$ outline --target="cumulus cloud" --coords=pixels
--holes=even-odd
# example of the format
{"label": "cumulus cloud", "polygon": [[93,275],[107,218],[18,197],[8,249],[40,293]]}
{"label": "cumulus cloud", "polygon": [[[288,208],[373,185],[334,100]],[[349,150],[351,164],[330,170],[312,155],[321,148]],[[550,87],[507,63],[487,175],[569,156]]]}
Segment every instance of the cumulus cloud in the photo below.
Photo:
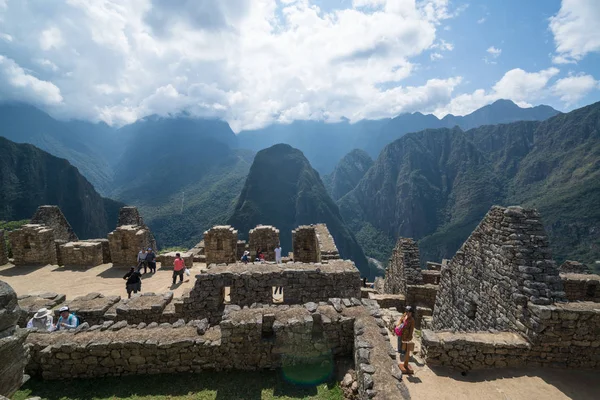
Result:
{"label": "cumulus cloud", "polygon": [[29,74],[13,60],[0,55],[0,99],[7,100],[16,100],[41,105],[55,105],[61,103],[63,99],[60,92],[59,88],[49,82],[41,80]]}
{"label": "cumulus cloud", "polygon": [[554,63],[561,64],[575,62],[584,58],[588,53],[600,51],[600,30],[596,28],[600,17],[600,2],[596,0],[563,0],[559,12],[554,16],[550,18],[550,28],[554,36],[554,40],[556,45],[556,54],[553,59]]}
{"label": "cumulus cloud", "polygon": [[562,100],[565,104],[570,105],[575,104],[593,90],[599,88],[600,88],[600,82],[594,79],[591,75],[583,74],[570,76],[560,79],[558,79],[552,87],[552,92]]}
{"label": "cumulus cloud", "polygon": [[525,107],[531,106],[531,102],[545,96],[548,89],[548,82],[560,72],[557,68],[551,68],[535,72],[527,72],[521,69],[517,68],[506,72],[502,78],[494,84],[491,90],[478,89],[471,93],[463,94],[455,97],[446,105],[436,109],[434,113],[441,117],[447,114],[462,115],[468,114],[485,105],[499,99],[510,99],[520,106]]}
{"label": "cumulus cloud", "polygon": [[491,56],[495,58],[499,57],[502,51],[501,49],[495,48],[493,45],[486,50]]}

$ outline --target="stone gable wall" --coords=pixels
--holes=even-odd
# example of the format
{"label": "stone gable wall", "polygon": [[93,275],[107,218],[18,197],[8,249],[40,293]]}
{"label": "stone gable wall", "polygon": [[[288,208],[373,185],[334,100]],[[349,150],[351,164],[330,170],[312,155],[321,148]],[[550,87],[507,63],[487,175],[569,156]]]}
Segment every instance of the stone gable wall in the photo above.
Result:
{"label": "stone gable wall", "polygon": [[204,233],[204,240],[206,260],[207,264],[235,263],[237,260],[237,251],[238,231],[228,225],[224,226],[215,226]]}
{"label": "stone gable wall", "polygon": [[1,229],[0,230],[0,266],[4,265],[8,263],[8,252],[6,247],[5,236],[5,231]]}
{"label": "stone gable wall", "polygon": [[298,227],[292,231],[292,243],[294,259],[295,262],[310,263],[316,263],[321,262],[321,256],[319,243],[316,229],[314,225],[306,225]]}
{"label": "stone gable wall", "polygon": [[338,250],[334,240],[327,227],[326,224],[316,224],[315,227],[318,242],[319,246],[319,251],[321,255],[321,260],[331,260],[340,258]]}
{"label": "stone gable wall", "polygon": [[[280,244],[279,234],[279,230],[272,226],[268,225],[260,225],[249,231],[249,240],[248,244],[250,251],[250,253],[254,258],[258,249],[264,253],[266,261],[275,261],[275,256],[274,249]],[[238,261],[241,255],[237,252],[239,256]]]}
{"label": "stone gable wall", "polygon": [[592,274],[581,274],[567,273],[565,274],[561,273],[560,276],[562,280],[565,293],[566,293],[566,297],[570,302],[579,301],[590,301],[600,303],[600,275]]}
{"label": "stone gable wall", "polygon": [[112,232],[108,236],[111,258],[114,266],[127,266],[129,267],[137,265],[137,256],[140,249],[151,247],[153,238],[149,230],[143,227],[136,225],[123,225],[118,227]]}
{"label": "stone gable wall", "polygon": [[420,263],[419,250],[415,241],[407,238],[399,238],[394,249],[386,272],[384,289],[385,293],[392,294],[406,294],[407,289],[407,285],[419,285],[423,284],[423,278]]}
{"label": "stone gable wall", "polygon": [[53,229],[43,225],[33,224],[25,224],[21,228],[9,232],[9,239],[11,244],[15,265],[44,265],[49,264],[56,265],[58,261]]}
{"label": "stone gable wall", "polygon": [[554,301],[563,300],[565,296],[555,263],[552,259],[547,237],[536,210],[526,210],[520,207],[511,207],[505,208],[494,206],[449,263],[442,267],[439,287],[433,317],[433,326],[435,330],[451,329],[461,331],[482,331],[492,329],[500,331],[518,331],[525,332],[531,324],[526,310],[528,302],[536,304],[550,304]]}
{"label": "stone gable wall", "polygon": [[46,205],[39,206],[36,212],[32,217],[30,222],[33,224],[44,225],[52,229],[54,234],[54,238],[58,240],[73,241],[78,241],[78,238],[71,226],[58,206]]}

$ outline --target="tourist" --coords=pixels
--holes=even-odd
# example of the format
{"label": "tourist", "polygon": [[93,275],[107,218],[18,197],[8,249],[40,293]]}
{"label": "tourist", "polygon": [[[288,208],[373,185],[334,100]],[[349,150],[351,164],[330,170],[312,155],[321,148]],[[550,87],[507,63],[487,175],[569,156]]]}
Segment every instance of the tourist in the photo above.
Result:
{"label": "tourist", "polygon": [[250,252],[248,251],[244,251],[242,258],[241,256],[241,261],[245,264],[247,264],[249,261],[249,256]]}
{"label": "tourist", "polygon": [[398,351],[400,354],[400,362],[402,362],[402,356],[404,356],[404,361],[403,365],[400,365],[402,371],[409,374],[413,373],[412,369],[409,367],[410,351],[414,349],[414,344],[412,342],[415,324],[412,306],[407,306],[404,313],[400,318],[396,324],[394,331],[398,338],[397,341]]}
{"label": "tourist", "polygon": [[53,321],[52,312],[46,308],[41,308],[34,314],[33,318],[29,320],[27,324],[27,328],[37,328],[38,330],[53,331]]}
{"label": "tourist", "polygon": [[181,259],[180,253],[176,253],[176,257],[174,261],[174,267],[172,279],[173,279],[173,286],[174,284],[175,286],[177,277],[179,276],[181,284],[183,281],[184,270],[186,269],[185,262],[182,257]]}
{"label": "tourist", "polygon": [[138,253],[137,260],[138,264],[137,267],[137,271],[140,272],[143,266],[146,273],[146,252],[145,248],[142,248]]}
{"label": "tourist", "polygon": [[279,243],[275,250],[274,250],[276,262],[277,264],[281,264],[282,262],[282,249]]}
{"label": "tourist", "polygon": [[[148,248],[148,252],[146,254],[146,263],[151,273],[156,273],[156,256],[154,252],[153,253],[152,248]],[[144,269],[144,273],[146,273],[146,269]]]}
{"label": "tourist", "polygon": [[71,314],[68,306],[64,306],[59,309],[60,316],[58,319],[55,330],[68,330],[77,328],[79,324],[77,317],[72,313]]}
{"label": "tourist", "polygon": [[141,293],[141,274],[139,271],[135,271],[135,267],[131,267],[130,271],[122,278],[126,281],[126,290],[129,298],[131,298],[131,293],[137,294],[139,290]]}
{"label": "tourist", "polygon": [[262,254],[261,250],[257,248],[256,251],[256,256],[254,261],[257,262],[261,261],[260,260],[260,258]]}
{"label": "tourist", "polygon": [[261,251],[260,251],[258,256],[258,260],[259,262],[264,263],[265,261],[265,256],[263,252]]}

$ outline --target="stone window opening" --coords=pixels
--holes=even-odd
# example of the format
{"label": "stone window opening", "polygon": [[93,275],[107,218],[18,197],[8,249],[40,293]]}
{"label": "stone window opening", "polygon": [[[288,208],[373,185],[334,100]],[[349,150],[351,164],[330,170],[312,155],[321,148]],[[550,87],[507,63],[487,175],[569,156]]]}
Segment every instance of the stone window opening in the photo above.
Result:
{"label": "stone window opening", "polygon": [[472,320],[473,320],[476,318],[477,310],[477,304],[471,301],[468,306],[467,315],[468,318]]}
{"label": "stone window opening", "polygon": [[224,246],[223,243],[223,239],[219,238],[217,238],[217,241],[216,246],[217,250],[223,250]]}
{"label": "stone window opening", "polygon": [[275,333],[273,329],[273,324],[275,319],[275,315],[263,315],[263,320],[261,332],[261,339],[264,340],[269,341],[273,341],[275,338]]}
{"label": "stone window opening", "polygon": [[282,286],[273,286],[272,289],[272,299],[273,303],[277,303],[277,304],[285,302],[284,301],[284,290]]}
{"label": "stone window opening", "polygon": [[26,250],[30,250],[31,248],[31,238],[28,236],[25,237],[25,242],[23,248]]}
{"label": "stone window opening", "polygon": [[597,286],[597,284],[595,283],[591,283],[586,286],[586,297],[592,297],[592,298],[596,296]]}
{"label": "stone window opening", "polygon": [[121,240],[121,250],[128,250],[129,248],[129,244],[127,239],[124,235]]}
{"label": "stone window opening", "polygon": [[227,286],[223,287],[223,304],[231,304],[231,287]]}

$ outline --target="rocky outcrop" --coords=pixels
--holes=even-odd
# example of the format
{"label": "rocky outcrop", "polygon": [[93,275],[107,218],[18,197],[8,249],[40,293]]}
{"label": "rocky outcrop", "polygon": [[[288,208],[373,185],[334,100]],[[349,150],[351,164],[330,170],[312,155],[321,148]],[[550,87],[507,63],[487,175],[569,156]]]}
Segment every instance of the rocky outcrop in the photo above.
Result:
{"label": "rocky outcrop", "polygon": [[341,159],[331,175],[324,177],[324,180],[331,196],[336,201],[352,190],[364,176],[368,170],[374,163],[370,156],[364,150],[354,149]]}

